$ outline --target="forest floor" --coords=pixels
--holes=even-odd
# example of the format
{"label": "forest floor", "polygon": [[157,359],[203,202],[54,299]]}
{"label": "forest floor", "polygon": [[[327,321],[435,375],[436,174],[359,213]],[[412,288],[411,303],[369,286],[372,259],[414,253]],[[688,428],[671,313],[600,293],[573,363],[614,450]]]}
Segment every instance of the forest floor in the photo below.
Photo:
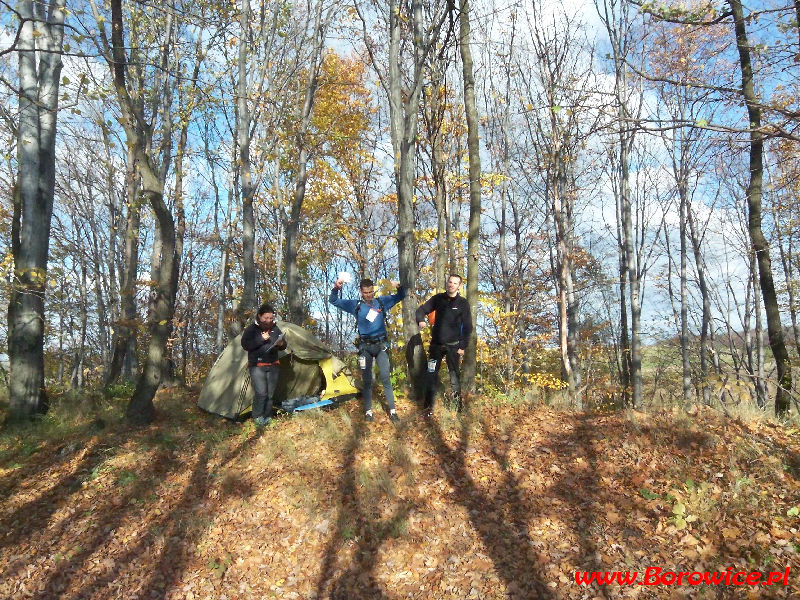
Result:
{"label": "forest floor", "polygon": [[[276,419],[266,430],[256,430],[251,422],[231,423],[198,410],[192,393],[165,390],[157,397],[158,420],[146,428],[130,429],[119,418],[120,407],[109,407],[101,420],[87,410],[70,418],[47,416],[42,424],[7,427],[0,435],[0,598],[74,599],[151,598],[186,599],[337,598],[391,599],[800,598],[800,431],[796,426],[732,419],[708,409],[693,416],[677,411],[592,414],[561,411],[548,407],[480,402],[463,417],[440,407],[431,423],[423,420],[409,401],[398,401],[402,422],[395,427],[380,409],[373,424],[364,423],[356,400],[334,409]],[[636,584],[576,584],[576,572],[638,572]],[[696,584],[705,572],[726,572],[730,585]],[[781,578],[773,585],[732,585],[740,577]]]}

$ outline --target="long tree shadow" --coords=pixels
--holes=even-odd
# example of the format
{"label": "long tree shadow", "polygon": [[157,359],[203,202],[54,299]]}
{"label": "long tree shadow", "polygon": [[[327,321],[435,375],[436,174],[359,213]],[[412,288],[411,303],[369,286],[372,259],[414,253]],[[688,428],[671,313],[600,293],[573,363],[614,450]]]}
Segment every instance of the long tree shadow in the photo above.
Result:
{"label": "long tree shadow", "polygon": [[[551,437],[547,445],[559,459],[563,466],[557,469],[561,476],[548,488],[547,493],[563,501],[572,513],[572,529],[579,541],[579,552],[576,562],[578,566],[589,572],[605,570],[600,555],[597,539],[603,539],[598,530],[600,526],[594,506],[599,497],[600,489],[598,485],[599,472],[598,455],[595,445],[598,441],[598,429],[590,424],[591,418],[585,414],[575,414],[572,420],[575,427],[569,432]],[[611,598],[608,586],[595,588],[596,594],[606,598]]]}
{"label": "long tree shadow", "polygon": [[[53,569],[35,597],[45,600],[63,596],[72,580],[85,577],[84,570],[88,561],[102,548],[108,544],[115,536],[120,522],[132,517],[139,509],[133,501],[153,489],[152,479],[137,479],[136,484],[128,486],[125,494],[109,494],[103,503],[93,507],[93,514],[100,515],[100,519],[92,523],[91,543],[78,543],[76,552],[65,558]],[[149,468],[154,472],[167,472],[178,463],[170,458],[166,452],[159,452]],[[56,532],[54,538],[63,538],[65,534]],[[111,571],[115,574],[119,567],[115,566]],[[120,565],[119,561],[115,561],[116,565]],[[65,528],[70,526],[65,524]]]}
{"label": "long tree shadow", "polygon": [[[61,476],[59,480],[46,491],[37,497],[21,505],[0,520],[0,529],[4,534],[0,541],[0,549],[9,547],[34,536],[38,531],[46,528],[50,518],[61,508],[68,503],[71,494],[80,489],[84,477],[92,473],[105,459],[98,451],[98,444],[94,443],[84,450],[83,456],[73,469]],[[32,519],[30,515],[35,515],[37,519]],[[35,477],[30,473],[27,477]]]}
{"label": "long tree shadow", "polygon": [[[440,467],[454,491],[455,500],[466,509],[473,528],[479,534],[499,576],[505,582],[509,598],[523,600],[534,598],[545,600],[554,597],[539,572],[539,556],[534,546],[526,523],[530,516],[522,513],[522,507],[516,505],[525,495],[512,475],[506,474],[506,483],[512,487],[508,495],[513,501],[504,502],[483,490],[472,477],[466,459],[469,443],[470,415],[462,418],[459,439],[455,447],[451,448],[444,438],[443,432],[436,421],[429,424],[429,436],[438,458]],[[513,517],[509,520],[497,518],[505,513],[510,513]],[[496,453],[504,465],[502,450]],[[525,506],[528,511],[535,510],[534,506]]]}
{"label": "long tree shadow", "polygon": [[[42,580],[34,597],[43,600],[59,597],[103,598],[117,595],[125,574],[136,570],[137,576],[127,580],[136,582],[134,588],[126,592],[125,597],[163,597],[172,573],[178,578],[190,555],[185,551],[191,548],[212,520],[213,508],[206,503],[207,515],[197,508],[205,502],[209,483],[207,467],[213,444],[206,440],[192,447],[195,459],[190,478],[179,499],[169,511],[153,511],[142,498],[153,498],[161,483],[182,470],[181,454],[175,454],[168,448],[157,448],[149,464],[138,466],[146,475],[137,479],[132,485],[114,486],[113,493],[103,496],[90,507],[90,514],[83,516],[83,522],[65,519],[58,530],[48,530],[46,544],[57,545],[62,540],[73,546],[74,552],[62,558]],[[109,552],[115,537],[121,533],[120,524],[128,531],[132,526],[134,543],[116,542],[116,547],[124,549],[122,553]],[[221,463],[226,464],[242,454],[258,437],[251,437],[239,444]],[[72,489],[67,485],[61,487],[64,492],[62,503],[70,503]],[[152,548],[157,540],[163,540],[163,548],[152,559]],[[98,571],[98,561],[106,566],[97,577],[87,576],[87,571]],[[88,582],[82,589],[67,592],[74,582]],[[250,493],[240,487],[235,489],[240,495]],[[140,571],[147,574],[147,579],[138,576]],[[224,494],[214,502],[225,501]],[[80,537],[74,535],[76,528],[80,533]]]}
{"label": "long tree shadow", "polygon": [[58,450],[55,454],[48,449],[48,444],[44,443],[45,448],[37,447],[35,453],[46,457],[46,465],[43,458],[38,460],[34,457],[19,451],[3,459],[3,464],[12,464],[18,460],[24,460],[25,464],[12,469],[6,474],[0,477],[0,503],[5,502],[16,491],[18,486],[24,482],[34,479],[36,475],[45,470],[53,470],[72,460],[75,454],[83,449],[81,443],[85,437],[96,431],[96,425],[93,423],[85,426],[74,435],[72,440],[58,443]]}
{"label": "long tree shadow", "polygon": [[[595,518],[592,506],[597,490],[596,478],[591,475],[596,472],[597,460],[596,453],[591,443],[584,443],[589,437],[589,429],[583,419],[574,433],[556,439],[552,444],[559,459],[567,458],[570,464],[576,457],[585,461],[584,468],[577,470],[577,476],[568,464],[557,470],[566,475],[559,483],[548,488],[544,493],[563,499],[568,505],[563,513],[571,516],[575,532],[580,541],[580,560],[588,570],[598,570],[601,564],[597,557],[597,547],[592,534]],[[548,507],[536,503],[531,495],[526,494],[521,482],[510,467],[511,440],[517,439],[514,425],[500,434],[494,432],[487,420],[481,419],[482,430],[489,443],[489,450],[493,459],[503,473],[504,487],[507,491],[510,522],[522,539],[533,540],[528,524],[532,515],[540,515]],[[606,589],[601,589],[597,592],[608,598]],[[551,444],[543,445],[549,449]]]}
{"label": "long tree shadow", "polygon": [[[346,445],[337,494],[341,503],[334,531],[326,548],[316,592],[316,598],[323,598],[327,592],[329,598],[336,600],[359,598],[367,600],[389,598],[382,589],[382,584],[375,578],[375,568],[379,550],[387,538],[393,534],[415,508],[415,502],[406,502],[388,518],[378,520],[370,518],[358,497],[356,466],[357,455],[368,430],[360,423],[353,423],[353,434]],[[353,553],[354,561],[350,567],[334,579],[338,555],[346,539],[352,537],[358,546]]]}
{"label": "long tree shadow", "polygon": [[[206,467],[210,453],[210,445],[206,442],[197,454],[190,479],[181,496],[171,511],[148,523],[148,529],[158,528],[166,541],[160,553],[160,561],[146,568],[147,580],[142,586],[129,592],[129,597],[151,598],[164,596],[169,577],[174,573],[180,573],[187,557],[182,548],[184,542],[192,545],[204,528],[192,527],[188,531],[184,530],[186,520],[196,516],[192,502],[204,497],[208,478]],[[76,594],[76,598],[90,598],[101,592],[111,592],[111,584],[140,557],[144,554],[153,541],[149,533],[143,533],[136,544],[126,549],[122,556],[115,557],[115,566],[102,576],[95,578]],[[103,546],[107,539],[98,539],[95,548]]]}
{"label": "long tree shadow", "polygon": [[[214,512],[213,507],[204,509],[202,507],[210,487],[210,480],[207,468],[209,452],[206,447],[205,458],[197,462],[189,482],[186,486],[181,499],[176,504],[170,516],[162,520],[167,542],[161,552],[158,563],[152,571],[149,581],[143,588],[139,598],[162,597],[164,592],[170,584],[179,581],[191,557],[191,551],[208,528],[202,523]],[[243,499],[252,496],[253,491],[249,486],[229,485],[216,499],[215,506],[221,505],[234,494]],[[220,462],[220,466],[227,466],[242,456],[246,450],[252,450],[260,435],[252,435]],[[201,523],[193,526],[185,521],[187,517]],[[162,576],[171,572],[171,578]]]}
{"label": "long tree shadow", "polygon": [[[576,565],[588,572],[637,571],[641,580],[649,560],[656,559],[658,567],[668,570],[716,570],[721,565],[737,565],[754,570],[769,571],[772,558],[751,539],[742,545],[728,545],[719,527],[673,530],[674,537],[668,533],[655,534],[658,525],[667,525],[674,520],[673,505],[678,501],[669,494],[687,492],[684,482],[688,474],[702,483],[702,476],[681,470],[693,465],[704,465],[711,461],[728,460],[727,452],[719,449],[719,440],[701,427],[684,427],[653,422],[630,429],[612,417],[612,429],[606,429],[603,417],[576,413],[569,430],[551,435],[542,443],[554,457],[555,472],[559,475],[545,492],[553,498],[559,499],[568,509],[576,511],[571,532],[580,540]],[[641,448],[655,447],[654,455],[664,459],[654,464],[651,459],[640,467],[639,473],[653,482],[652,487],[661,493],[644,494],[630,480],[635,471],[626,466],[625,449],[609,444],[624,439],[638,461],[642,458]],[[733,510],[729,503],[708,502],[705,509],[684,503],[687,510],[708,510],[702,520],[708,525],[733,522],[752,513],[752,505]],[[676,552],[675,545],[683,546],[680,539],[691,534],[703,538],[710,555],[706,558]],[[742,588],[719,585],[708,591],[709,596],[719,599],[742,597]],[[621,596],[620,587],[595,585],[590,590],[594,595],[608,598]],[[772,588],[768,594],[756,597],[792,597],[792,591]],[[659,594],[664,591],[653,588],[650,594]],[[745,513],[737,516],[737,509]]]}
{"label": "long tree shadow", "polygon": [[[253,490],[246,486],[230,486],[215,498],[213,504],[206,503],[211,481],[208,465],[213,448],[211,443],[205,441],[195,453],[196,457],[189,480],[182,490],[180,498],[174,503],[172,510],[149,522],[147,529],[159,531],[157,538],[165,540],[153,563],[147,567],[147,578],[135,591],[131,590],[128,597],[149,598],[162,598],[171,584],[180,580],[196,546],[213,521],[216,506],[223,505],[228,498],[235,493],[238,497],[245,498],[253,494]],[[123,568],[129,568],[138,557],[144,556],[154,540],[149,533],[140,537],[139,543],[127,550],[116,562],[120,567],[110,571],[105,576],[95,579],[77,594],[76,598],[89,598],[99,592],[110,592],[111,585],[121,574]],[[244,440],[220,462],[220,467],[230,464],[254,446],[261,435],[255,434]],[[107,593],[100,593],[98,597],[106,597]]]}

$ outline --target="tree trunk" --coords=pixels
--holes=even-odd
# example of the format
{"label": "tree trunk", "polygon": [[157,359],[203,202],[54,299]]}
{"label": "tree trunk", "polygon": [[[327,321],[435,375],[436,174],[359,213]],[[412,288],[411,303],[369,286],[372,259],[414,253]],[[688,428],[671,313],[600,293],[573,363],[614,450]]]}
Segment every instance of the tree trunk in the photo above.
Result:
{"label": "tree trunk", "polygon": [[[505,179],[501,185],[500,197],[501,207],[501,216],[499,228],[498,250],[502,284],[504,289],[504,310],[505,314],[511,314],[512,310],[511,273],[507,242],[507,215],[508,187]],[[506,387],[513,386],[514,368],[513,355],[516,327],[514,327],[505,341],[505,373]],[[504,173],[509,171],[507,113],[511,102],[506,102],[506,113],[502,131],[503,141],[503,163]]]}
{"label": "tree trunk", "polygon": [[248,48],[251,42],[251,8],[249,0],[242,0],[240,23],[241,29],[238,52],[237,102],[236,121],[236,135],[239,152],[237,165],[241,187],[242,209],[242,260],[243,288],[236,312],[236,319],[242,328],[253,316],[258,303],[256,291],[255,240],[255,216],[253,204],[255,193],[250,154],[251,130],[251,114],[248,99],[249,90],[248,81]]}
{"label": "tree trunk", "polygon": [[177,291],[179,258],[176,254],[176,232],[173,217],[164,201],[163,192],[164,187],[163,174],[154,166],[146,145],[146,127],[131,98],[126,85],[126,63],[121,0],[111,0],[112,22],[112,47],[113,59],[109,64],[112,72],[114,87],[122,114],[121,122],[125,131],[127,142],[140,171],[143,194],[148,201],[155,215],[159,244],[154,244],[154,254],[151,260],[156,278],[153,283],[148,324],[150,339],[144,367],[126,411],[126,418],[133,424],[143,424],[151,422],[155,415],[153,400],[162,378],[168,340],[171,329]]}
{"label": "tree trunk", "polygon": [[[407,296],[402,305],[403,332],[406,343],[406,356],[412,395],[419,401],[424,387],[424,373],[425,355],[415,316],[416,300],[416,280],[413,201],[414,183],[414,162],[421,83],[418,79],[410,93],[404,93],[400,63],[400,38],[401,18],[397,1],[391,0],[389,6],[389,85],[390,129],[394,155],[394,175],[398,198],[398,231],[397,235],[399,276],[401,284],[407,291]],[[415,60],[419,61],[422,23],[422,12],[420,3],[415,3],[411,14],[414,30],[414,48]]]}
{"label": "tree trunk", "polygon": [[626,252],[622,235],[621,200],[617,193],[617,216],[619,285],[620,319],[619,318],[620,332],[618,366],[620,377],[620,386],[622,390],[622,396],[621,400],[622,406],[630,406],[631,364],[631,355],[630,350],[627,294],[627,279],[628,273]]}
{"label": "tree trunk", "polygon": [[687,233],[686,228],[687,224],[688,204],[687,192],[685,179],[681,177],[678,184],[679,202],[680,269],[680,345],[682,368],[682,388],[684,405],[688,406],[692,401],[692,386],[688,323],[688,295],[687,272]]}
{"label": "tree trunk", "polygon": [[116,325],[114,347],[111,361],[105,380],[106,387],[121,378],[129,382],[133,377],[133,360],[135,356],[138,316],[136,304],[136,287],[139,259],[139,234],[141,215],[141,201],[139,197],[140,181],[135,165],[134,155],[129,147],[126,169],[126,187],[127,209],[124,248],[124,265],[120,293],[120,305],[121,319]]}
{"label": "tree trunk", "polygon": [[800,357],[800,328],[798,327],[797,310],[794,277],[793,261],[795,260],[793,250],[793,233],[790,231],[788,242],[788,248],[784,247],[783,239],[780,230],[780,226],[776,226],[776,231],[778,238],[778,243],[784,275],[784,280],[786,281],[789,304],[789,309],[793,335],[795,342],[795,347]]}
{"label": "tree trunk", "polygon": [[[632,406],[638,410],[642,408],[642,368],[641,345],[641,322],[640,287],[638,275],[638,269],[633,241],[634,233],[630,193],[629,174],[629,140],[626,135],[620,133],[620,192],[623,239],[624,240],[631,315],[630,375],[631,379],[631,398]],[[620,127],[624,127],[624,123],[620,123]]]}
{"label": "tree trunk", "polygon": [[748,224],[752,246],[757,258],[760,283],[767,320],[768,335],[776,366],[778,382],[775,403],[776,416],[783,417],[789,410],[792,385],[792,376],[789,358],[784,339],[779,307],[772,274],[769,246],[762,230],[762,197],[764,136],[761,130],[761,111],[755,90],[750,53],[750,49],[742,6],[740,0],[728,0],[733,14],[742,78],[742,91],[750,123],[750,177],[747,188]]}
{"label": "tree trunk", "polygon": [[121,318],[120,293],[117,275],[117,262],[119,239],[119,233],[122,229],[121,216],[121,203],[122,199],[116,192],[116,178],[117,170],[112,157],[110,134],[109,128],[103,123],[101,127],[103,138],[105,154],[104,169],[108,197],[107,202],[109,212],[108,235],[108,246],[106,256],[106,262],[108,273],[108,322],[110,338],[107,342],[109,347],[105,350],[104,362],[105,376],[107,376],[114,354],[116,342],[117,324]]}
{"label": "tree trunk", "polygon": [[218,303],[216,325],[215,348],[218,355],[224,350],[225,344],[225,339],[224,335],[225,331],[224,325],[226,289],[228,270],[228,259],[229,251],[226,244],[223,250],[219,266],[219,271],[217,283],[217,297]]}
{"label": "tree trunk", "polygon": [[709,381],[708,380],[709,372],[708,363],[709,345],[713,343],[713,337],[710,338],[711,314],[711,300],[705,276],[705,270],[700,247],[700,237],[695,225],[690,206],[687,206],[687,218],[698,279],[698,285],[700,289],[702,301],[702,315],[700,337],[700,369],[702,396],[704,404],[709,406],[711,402]]}
{"label": "tree trunk", "polygon": [[80,321],[79,336],[79,341],[74,353],[72,369],[71,370],[70,387],[73,390],[81,390],[84,386],[85,344],[87,331],[88,315],[87,270],[86,264],[81,264],[81,271],[79,289]]}
{"label": "tree trunk", "polygon": [[[94,285],[95,299],[97,307],[97,321],[98,343],[100,347],[100,356],[103,367],[107,367],[110,361],[109,352],[109,346],[108,323],[109,319],[105,299],[105,294],[103,286],[103,275],[101,267],[102,262],[96,232],[92,230],[91,232],[87,232],[87,238],[91,239],[92,248],[93,252],[92,257],[92,266]],[[93,223],[88,225],[93,228]]]}
{"label": "tree trunk", "polygon": [[753,288],[755,332],[754,348],[755,354],[755,364],[751,366],[751,372],[753,375],[753,383],[755,391],[755,397],[757,406],[762,410],[766,408],[768,400],[768,394],[765,377],[763,328],[761,316],[762,311],[761,294],[759,283],[755,268],[753,268],[751,280]]}
{"label": "tree trunk", "polygon": [[288,307],[288,321],[301,325],[305,318],[305,307],[301,290],[297,260],[299,240],[301,212],[305,197],[307,178],[307,165],[309,158],[309,152],[307,136],[317,90],[319,73],[323,56],[323,49],[328,18],[322,19],[322,0],[317,0],[313,32],[313,53],[305,89],[305,94],[296,139],[298,154],[295,186],[290,209],[290,215],[285,227],[285,251],[286,299]]}
{"label": "tree trunk", "polygon": [[447,193],[445,177],[446,170],[443,143],[443,118],[444,114],[443,103],[443,79],[440,64],[435,58],[432,69],[429,99],[430,109],[429,125],[430,129],[429,136],[432,147],[431,155],[432,163],[431,168],[434,187],[434,204],[437,216],[436,251],[434,265],[434,291],[441,289],[445,284],[448,264],[447,249],[447,226],[446,222],[449,217],[446,208],[446,197]]}
{"label": "tree trunk", "polygon": [[17,47],[19,62],[19,77],[17,146],[18,176],[13,193],[12,252],[14,260],[14,274],[8,308],[8,347],[10,367],[9,390],[9,418],[14,420],[27,418],[48,410],[44,373],[44,307],[51,220],[54,199],[55,177],[55,145],[65,12],[63,0],[55,0],[48,5],[28,0],[18,2],[21,22]]}
{"label": "tree trunk", "polygon": [[468,130],[467,138],[469,161],[470,203],[467,261],[467,299],[475,326],[465,352],[463,368],[463,385],[466,392],[474,392],[477,369],[477,324],[479,259],[480,255],[481,179],[481,168],[479,138],[479,124],[475,92],[474,70],[470,46],[470,9],[469,0],[460,0],[459,23],[459,46],[462,62],[465,113]]}
{"label": "tree trunk", "polygon": [[150,423],[155,415],[153,399],[162,379],[165,361],[167,356],[167,346],[172,326],[177,288],[179,258],[176,254],[176,235],[174,221],[163,199],[163,195],[158,188],[160,184],[157,178],[152,176],[144,178],[145,193],[156,216],[157,223],[161,236],[161,263],[157,280],[154,284],[148,327],[150,335],[150,340],[143,370],[127,408],[126,415],[129,421],[134,424],[143,424]]}

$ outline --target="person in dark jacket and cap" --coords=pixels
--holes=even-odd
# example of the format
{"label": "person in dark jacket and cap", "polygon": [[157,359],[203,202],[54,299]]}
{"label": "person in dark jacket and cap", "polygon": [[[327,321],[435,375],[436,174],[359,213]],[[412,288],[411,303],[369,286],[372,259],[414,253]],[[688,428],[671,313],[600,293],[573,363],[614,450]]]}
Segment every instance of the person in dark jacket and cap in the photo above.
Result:
{"label": "person in dark jacket and cap", "polygon": [[252,409],[252,414],[255,424],[260,427],[266,426],[270,422],[273,400],[279,377],[279,361],[278,352],[287,346],[282,332],[275,322],[275,310],[270,304],[262,304],[258,311],[255,322],[249,325],[244,331],[241,338],[241,347],[248,352],[248,365],[252,384],[255,396]]}

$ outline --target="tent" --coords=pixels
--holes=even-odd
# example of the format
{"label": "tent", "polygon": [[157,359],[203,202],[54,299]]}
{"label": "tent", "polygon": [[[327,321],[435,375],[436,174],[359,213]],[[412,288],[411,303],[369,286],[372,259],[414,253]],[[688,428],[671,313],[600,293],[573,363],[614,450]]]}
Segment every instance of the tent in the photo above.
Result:
{"label": "tent", "polygon": [[[273,405],[291,411],[333,404],[359,393],[352,376],[344,364],[334,356],[331,349],[307,330],[290,323],[282,322],[278,325],[285,335],[287,348],[280,352],[280,374],[278,388],[273,399]],[[198,406],[206,411],[235,420],[250,410],[254,396],[247,366],[247,352],[240,346],[241,335],[233,339],[218,358],[208,375],[198,400]]]}

